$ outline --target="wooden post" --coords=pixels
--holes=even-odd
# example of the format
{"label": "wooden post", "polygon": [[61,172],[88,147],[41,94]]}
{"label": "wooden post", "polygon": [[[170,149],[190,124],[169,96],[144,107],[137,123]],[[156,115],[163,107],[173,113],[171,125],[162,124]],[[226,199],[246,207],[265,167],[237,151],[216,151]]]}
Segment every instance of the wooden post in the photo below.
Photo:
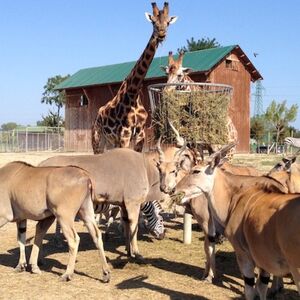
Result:
{"label": "wooden post", "polygon": [[183,236],[183,240],[184,244],[191,244],[192,236],[192,215],[187,213],[184,213],[184,228],[183,232],[184,232]]}

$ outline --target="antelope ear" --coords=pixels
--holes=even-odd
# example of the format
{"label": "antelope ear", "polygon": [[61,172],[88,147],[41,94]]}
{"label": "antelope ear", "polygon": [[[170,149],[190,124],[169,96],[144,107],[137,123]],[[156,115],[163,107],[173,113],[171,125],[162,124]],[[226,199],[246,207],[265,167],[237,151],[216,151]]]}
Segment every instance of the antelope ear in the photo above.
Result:
{"label": "antelope ear", "polygon": [[145,16],[148,21],[152,23],[153,23],[152,16],[150,13],[146,12],[145,11]]}
{"label": "antelope ear", "polygon": [[192,163],[189,156],[185,155],[184,155],[180,162],[180,168],[186,171],[190,171],[192,167]]}
{"label": "antelope ear", "polygon": [[178,17],[176,16],[171,16],[169,20],[169,24],[173,24],[177,21]]}

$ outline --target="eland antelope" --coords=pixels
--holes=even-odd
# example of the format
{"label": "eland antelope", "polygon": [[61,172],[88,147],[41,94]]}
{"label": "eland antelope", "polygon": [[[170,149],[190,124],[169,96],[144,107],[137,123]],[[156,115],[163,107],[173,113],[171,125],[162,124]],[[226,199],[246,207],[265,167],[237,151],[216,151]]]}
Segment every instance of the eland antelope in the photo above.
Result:
{"label": "eland antelope", "polygon": [[[162,201],[165,196],[160,190],[159,177],[159,173],[156,166],[158,156],[157,152],[139,153],[130,149],[122,148],[118,148],[106,152],[100,155],[61,156],[52,157],[42,162],[39,166],[60,166],[73,165],[78,166],[88,171],[95,183],[95,193],[97,197],[108,203],[120,206],[126,240],[128,255],[134,257],[140,257],[137,242],[137,235],[139,214],[141,205],[145,202],[156,200]],[[180,150],[180,159],[178,160],[182,166],[191,168],[194,163],[194,156],[187,150],[181,150],[176,147],[167,147],[164,152],[168,159],[163,163],[166,165],[173,164],[174,158],[174,154]]]}
{"label": "eland antelope", "polygon": [[[254,299],[258,292],[261,299],[266,299],[267,287],[270,274],[281,276],[291,273],[300,294],[300,237],[299,232],[300,194],[287,194],[288,190],[287,186],[270,177],[257,177],[234,175],[217,168],[232,145],[228,145],[209,157],[210,161],[200,163],[193,168],[190,173],[177,184],[175,191],[181,204],[201,195],[205,195],[208,200],[209,207],[213,215],[225,228],[225,233],[235,250],[239,267],[244,279],[246,299]],[[255,267],[259,267],[260,273],[254,289],[255,277],[254,271]]]}
{"label": "eland antelope", "polygon": [[6,165],[0,169],[0,189],[1,193],[0,200],[0,227],[9,222],[16,222],[18,230],[18,241],[20,249],[20,255],[18,264],[15,270],[20,271],[25,270],[27,265],[25,254],[26,228],[26,220],[30,219],[38,222],[36,226],[36,233],[29,262],[32,273],[38,274],[41,272],[38,266],[38,257],[43,238],[56,217],[60,224],[64,235],[68,243],[69,249],[69,259],[66,271],[62,276],[62,280],[70,280],[74,272],[74,268],[80,239],[76,231],[74,224],[75,216],[78,214],[84,222],[99,252],[102,265],[103,281],[108,282],[110,278],[110,272],[106,260],[104,252],[101,234],[95,221],[93,206],[94,191],[92,181],[86,171],[77,167],[35,167],[23,162],[13,162]]}

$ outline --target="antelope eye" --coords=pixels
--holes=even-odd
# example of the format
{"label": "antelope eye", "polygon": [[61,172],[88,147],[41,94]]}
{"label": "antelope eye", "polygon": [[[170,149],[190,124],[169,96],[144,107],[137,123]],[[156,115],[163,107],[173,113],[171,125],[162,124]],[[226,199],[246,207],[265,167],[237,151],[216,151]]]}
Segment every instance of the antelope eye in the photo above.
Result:
{"label": "antelope eye", "polygon": [[201,170],[195,169],[197,170],[193,170],[192,173],[193,174],[197,174],[201,173]]}
{"label": "antelope eye", "polygon": [[176,170],[173,170],[169,173],[176,174]]}

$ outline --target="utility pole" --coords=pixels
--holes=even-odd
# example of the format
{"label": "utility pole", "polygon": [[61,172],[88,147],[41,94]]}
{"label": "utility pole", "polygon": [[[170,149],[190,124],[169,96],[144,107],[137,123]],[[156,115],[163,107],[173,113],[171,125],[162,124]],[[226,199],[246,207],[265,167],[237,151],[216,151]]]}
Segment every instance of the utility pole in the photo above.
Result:
{"label": "utility pole", "polygon": [[262,86],[261,79],[260,79],[256,81],[255,93],[254,94],[255,99],[254,108],[254,115],[255,117],[260,116],[263,114],[263,95],[264,87]]}

